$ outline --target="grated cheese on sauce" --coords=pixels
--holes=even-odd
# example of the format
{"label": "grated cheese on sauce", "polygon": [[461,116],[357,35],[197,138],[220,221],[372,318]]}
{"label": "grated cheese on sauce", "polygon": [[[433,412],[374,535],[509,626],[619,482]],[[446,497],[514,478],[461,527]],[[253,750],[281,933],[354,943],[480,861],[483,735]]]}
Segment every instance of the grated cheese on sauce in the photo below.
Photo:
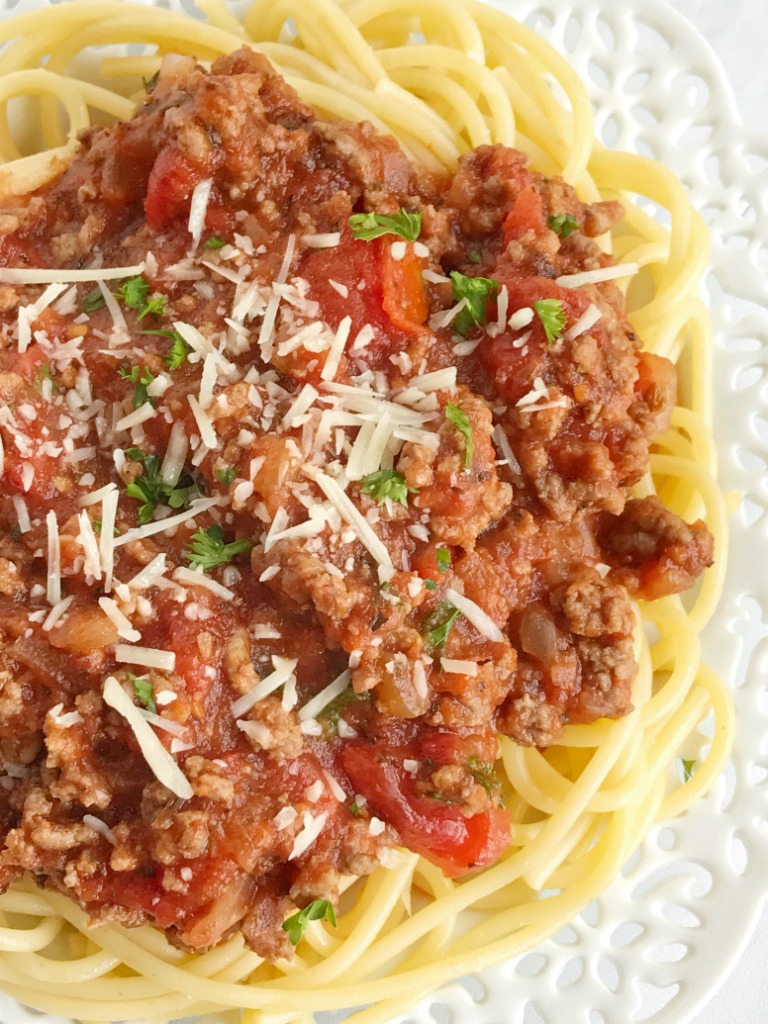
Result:
{"label": "grated cheese on sauce", "polygon": [[142,754],[150,769],[157,779],[180,799],[190,799],[194,794],[193,789],[181,770],[175,762],[115,677],[110,675],[105,682],[103,688],[103,700],[124,718],[133,732]]}
{"label": "grated cheese on sauce", "polygon": [[447,588],[445,592],[445,599],[451,603],[481,634],[491,641],[500,642],[504,641],[504,635],[483,609],[477,604],[451,588]]}

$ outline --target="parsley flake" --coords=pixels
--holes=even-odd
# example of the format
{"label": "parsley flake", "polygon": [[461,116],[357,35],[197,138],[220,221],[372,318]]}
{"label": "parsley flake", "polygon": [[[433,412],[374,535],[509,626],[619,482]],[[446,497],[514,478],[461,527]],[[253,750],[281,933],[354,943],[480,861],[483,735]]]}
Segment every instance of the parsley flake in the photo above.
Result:
{"label": "parsley flake", "polygon": [[436,553],[436,559],[438,570],[441,574],[447,572],[451,565],[451,554],[446,548],[439,548]]}
{"label": "parsley flake", "polygon": [[683,780],[685,784],[690,780],[695,773],[696,761],[695,759],[687,760],[689,759],[680,758],[683,774]]}
{"label": "parsley flake", "polygon": [[425,588],[429,591],[433,591],[437,589],[437,584],[434,580],[430,579],[425,579],[424,584]]}
{"label": "parsley flake", "polygon": [[137,311],[137,320],[141,320],[149,314],[160,316],[165,313],[165,297],[160,295],[149,298],[149,284],[143,276],[139,275],[125,281],[119,289],[118,294],[126,306]]}
{"label": "parsley flake", "polygon": [[193,537],[188,558],[190,567],[194,569],[201,567],[206,571],[229,562],[237,555],[249,551],[253,547],[253,543],[250,539],[244,538],[225,544],[223,530],[220,525],[216,524],[208,529],[199,530]]}
{"label": "parsley flake", "polygon": [[381,504],[388,499],[398,502],[407,508],[408,493],[417,493],[417,489],[408,487],[403,474],[395,470],[383,469],[365,476],[361,482],[361,488],[363,492],[371,496]]}
{"label": "parsley flake", "polygon": [[565,239],[578,230],[580,226],[578,221],[570,215],[562,214],[549,217],[548,224],[551,230],[558,234],[561,239]]}
{"label": "parsley flake", "polygon": [[142,77],[142,80],[144,89],[147,94],[151,94],[154,90],[157,84],[160,73],[158,69],[149,79]]}
{"label": "parsley flake", "polygon": [[484,762],[475,755],[471,755],[468,759],[468,769],[475,782],[485,790],[490,797],[500,800],[501,790],[501,782],[495,770],[494,764],[490,763]]}
{"label": "parsley flake", "polygon": [[104,307],[105,303],[104,296],[100,288],[97,287],[87,294],[81,299],[80,306],[81,310],[89,313]]}
{"label": "parsley flake", "polygon": [[474,455],[474,441],[472,429],[469,420],[467,416],[459,407],[452,403],[448,403],[445,411],[446,419],[464,436],[465,443],[464,469],[468,470],[472,464]]}
{"label": "parsley flake", "polygon": [[482,257],[481,253],[477,250],[472,250],[468,252],[468,258],[471,263],[476,264],[482,264]]}
{"label": "parsley flake", "polygon": [[128,677],[133,686],[136,695],[145,709],[156,714],[156,707],[154,699],[154,693],[151,681],[145,677],[139,677],[129,672]]}
{"label": "parsley flake", "polygon": [[397,235],[409,242],[415,242],[420,237],[422,222],[422,213],[412,213],[402,208],[396,216],[381,215],[372,212],[351,215],[348,222],[353,231],[354,239],[368,241],[390,234]]}
{"label": "parsley flake", "polygon": [[171,347],[162,358],[171,372],[180,368],[186,360],[189,351],[189,347],[180,333],[174,330],[144,330],[139,333],[146,335],[153,335],[168,338],[172,343]]}
{"label": "parsley flake", "polygon": [[174,488],[162,480],[160,473],[160,461],[158,456],[145,454],[140,448],[130,448],[125,451],[126,456],[133,461],[143,463],[143,475],[130,482],[126,489],[126,495],[141,502],[138,512],[138,525],[144,525],[152,521],[157,506],[164,504],[175,510],[186,509],[194,498],[200,494],[199,488],[189,474],[183,474],[178,484]]}
{"label": "parsley flake", "polygon": [[461,612],[448,602],[441,602],[434,611],[427,616],[424,623],[424,639],[427,646],[433,649],[441,649],[446,643],[453,625]]}
{"label": "parsley flake", "polygon": [[214,250],[222,248],[227,244],[224,239],[217,236],[212,236],[204,242],[203,248]]}
{"label": "parsley flake", "polygon": [[156,377],[145,366],[142,371],[137,365],[130,369],[124,366],[118,368],[119,375],[124,379],[134,384],[133,406],[135,410],[147,403],[155,404],[148,394],[148,386],[152,384]]}
{"label": "parsley flake", "polygon": [[118,290],[118,294],[126,306],[133,309],[142,309],[147,302],[149,291],[149,285],[142,275],[138,275],[125,281]]}
{"label": "parsley flake", "polygon": [[553,344],[561,338],[566,326],[566,316],[562,300],[553,299],[545,299],[533,302],[532,307],[538,316],[544,329],[548,345]]}
{"label": "parsley flake", "polygon": [[487,321],[488,302],[498,294],[499,284],[498,280],[479,277],[468,277],[456,271],[452,271],[451,276],[453,288],[453,299],[457,301],[466,300],[466,304],[456,317],[453,325],[457,333],[465,337],[473,327],[483,327]]}
{"label": "parsley flake", "polygon": [[220,483],[224,486],[229,486],[234,482],[236,474],[235,468],[232,466],[227,466],[226,468],[217,470],[217,476]]}
{"label": "parsley flake", "polygon": [[327,900],[315,900],[302,910],[285,920],[281,928],[287,933],[291,942],[295,947],[300,942],[304,932],[310,922],[318,920],[328,920],[333,927],[337,927],[337,918],[332,904]]}

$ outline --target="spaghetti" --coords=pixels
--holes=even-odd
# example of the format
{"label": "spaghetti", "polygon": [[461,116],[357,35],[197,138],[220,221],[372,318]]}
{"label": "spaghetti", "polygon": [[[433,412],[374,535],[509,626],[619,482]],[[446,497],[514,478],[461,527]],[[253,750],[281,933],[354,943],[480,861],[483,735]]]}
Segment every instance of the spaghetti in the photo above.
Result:
{"label": "spaghetti", "polygon": [[[189,54],[206,63],[251,43],[270,59],[304,100],[326,117],[364,121],[395,135],[412,159],[434,172],[453,168],[460,156],[483,144],[500,143],[524,151],[537,171],[566,178],[584,202],[621,199],[627,214],[609,242],[618,263],[642,267],[642,274],[623,282],[632,324],[650,353],[668,357],[680,368],[681,402],[651,456],[651,472],[636,488],[638,498],[657,493],[684,520],[704,518],[715,539],[716,560],[688,607],[677,595],[641,603],[635,646],[639,669],[632,693],[635,710],[624,719],[569,726],[553,745],[542,750],[500,740],[512,822],[512,845],[499,862],[467,880],[454,882],[426,860],[406,852],[363,882],[348,878],[337,928],[313,921],[294,960],[269,964],[246,946],[240,933],[198,956],[177,948],[152,926],[88,928],[88,916],[62,894],[40,890],[28,879],[0,895],[0,983],[14,998],[45,1011],[87,1020],[139,1018],[157,1022],[221,1009],[244,1010],[244,1024],[307,1024],[317,1011],[369,1006],[352,1017],[356,1024],[382,1024],[445,982],[522,953],[550,935],[605,889],[654,822],[681,812],[708,790],[726,763],[733,737],[732,707],[722,682],[700,661],[700,632],[714,611],[727,561],[727,530],[710,432],[709,319],[696,293],[708,251],[705,229],[673,173],[646,158],[607,151],[595,140],[589,99],[571,68],[532,31],[481,3],[432,0],[256,0],[240,23],[219,0],[197,0],[205,20],[115,0],[70,3],[10,20],[1,26],[0,95],[5,104],[0,136],[0,186],[6,195],[32,192],[64,168],[77,150],[76,136],[96,118],[130,118],[142,79],[153,76],[164,53]],[[678,756],[703,744],[698,727],[712,716],[714,725],[706,754],[689,780],[680,784]],[[89,47],[130,43],[156,48],[152,55],[103,57],[96,73],[88,63]],[[25,139],[14,134],[9,100],[25,97]],[[646,215],[638,196],[669,211],[671,232]],[[483,916],[467,927],[461,912],[471,909]]]}

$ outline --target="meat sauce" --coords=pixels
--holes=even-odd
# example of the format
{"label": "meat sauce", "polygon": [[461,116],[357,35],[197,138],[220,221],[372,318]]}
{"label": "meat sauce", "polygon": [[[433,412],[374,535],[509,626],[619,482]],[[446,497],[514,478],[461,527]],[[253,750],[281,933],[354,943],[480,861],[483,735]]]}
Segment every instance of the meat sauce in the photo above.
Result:
{"label": "meat sauce", "polygon": [[[712,540],[702,523],[685,524],[654,499],[629,500],[629,488],[647,471],[649,443],[668,423],[677,388],[672,364],[643,352],[626,319],[621,293],[609,282],[572,288],[557,279],[612,263],[593,240],[622,215],[616,204],[583,205],[566,183],[530,172],[521,153],[495,146],[468,153],[450,178],[427,174],[369,125],[319,121],[263,59],[244,50],[204,71],[189,58],[170,60],[131,122],[88,132],[73,165],[35,195],[2,200],[0,262],[4,268],[141,268],[136,273],[55,288],[15,283],[6,270],[0,290],[0,434],[4,451],[0,516],[0,800],[3,828],[0,879],[4,885],[25,871],[76,899],[96,921],[155,922],[184,947],[203,950],[240,928],[251,947],[270,959],[291,953],[283,920],[313,900],[337,901],[343,876],[369,874],[403,844],[456,876],[494,862],[509,844],[503,787],[494,771],[498,732],[539,747],[555,742],[566,724],[628,713],[634,674],[632,597],[653,598],[689,587],[712,559]],[[104,699],[106,679],[117,680],[193,793],[185,796],[151,767],[126,716]],[[109,493],[117,493],[113,540],[103,538],[111,523]]]}

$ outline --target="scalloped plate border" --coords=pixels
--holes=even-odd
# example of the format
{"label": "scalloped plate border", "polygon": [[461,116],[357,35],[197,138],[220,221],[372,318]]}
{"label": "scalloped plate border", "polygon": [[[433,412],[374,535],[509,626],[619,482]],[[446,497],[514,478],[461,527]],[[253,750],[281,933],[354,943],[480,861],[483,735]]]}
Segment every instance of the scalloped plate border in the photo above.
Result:
{"label": "scalloped plate border", "polygon": [[[740,511],[733,516],[729,572],[720,612],[703,637],[706,659],[730,681],[738,714],[738,745],[727,771],[708,798],[679,820],[656,827],[609,889],[563,930],[529,954],[443,988],[391,1024],[628,1024],[689,1024],[717,990],[751,938],[768,893],[768,859],[758,858],[768,835],[768,672],[768,579],[753,579],[755,566],[768,565],[768,410],[768,332],[768,240],[761,240],[756,227],[768,210],[768,141],[741,126],[735,97],[717,57],[695,28],[664,0],[607,4],[599,0],[485,0],[527,22],[566,55],[586,83],[595,106],[598,131],[609,144],[654,156],[679,173],[712,231],[713,257],[705,283],[715,326],[715,394],[716,434],[723,487],[745,496]],[[0,995],[1,1024],[66,1024],[62,1020],[33,1012]],[[43,5],[46,0],[0,0],[0,18]],[[339,1015],[318,1014],[318,1024],[339,1020]],[[188,0],[171,0],[171,7],[190,7]],[[218,1024],[221,1014],[205,1019]]]}

